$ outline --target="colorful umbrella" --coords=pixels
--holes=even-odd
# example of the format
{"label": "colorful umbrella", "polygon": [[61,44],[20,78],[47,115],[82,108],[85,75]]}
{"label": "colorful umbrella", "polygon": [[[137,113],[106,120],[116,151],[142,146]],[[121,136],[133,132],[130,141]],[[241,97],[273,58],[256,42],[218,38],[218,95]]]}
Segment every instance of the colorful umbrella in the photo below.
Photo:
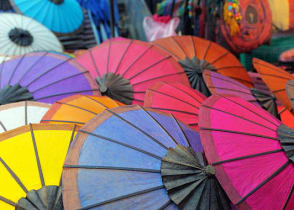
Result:
{"label": "colorful umbrella", "polygon": [[96,80],[100,87],[100,92],[104,95],[108,96],[125,104],[133,104],[131,103],[143,104],[145,92],[150,86],[159,81],[175,81],[182,82],[189,87],[189,83],[183,70],[171,56],[160,49],[148,43],[138,41],[125,39],[127,40],[111,40],[100,45],[79,56],[77,56],[76,61],[89,70],[92,75]]}
{"label": "colorful umbrella", "polygon": [[0,106],[0,133],[6,131],[17,128],[30,123],[40,123],[40,121],[50,107],[50,105],[48,104],[36,102],[29,101],[23,101],[25,102],[21,102],[4,105]]}
{"label": "colorful umbrella", "polygon": [[260,106],[276,117],[279,117],[277,107],[276,101],[275,97],[270,94],[268,94],[265,92],[252,88],[250,89],[237,81],[222,75],[215,72],[205,70],[203,74],[204,79],[207,85],[207,86],[212,94],[229,95],[237,96],[246,100],[247,101],[252,103],[258,106]]}
{"label": "colorful umbrella", "polygon": [[1,30],[0,39],[0,54],[3,55],[10,55],[8,56],[21,55],[36,51],[55,51],[62,52],[63,48],[55,35],[45,27],[36,21],[28,17],[16,14],[10,13],[2,13],[0,16],[0,26]]}
{"label": "colorful umbrella", "polygon": [[48,103],[52,103],[65,97],[79,93],[90,95],[99,95],[98,86],[92,79],[88,72],[80,66],[69,57],[45,52],[41,52],[37,53],[32,53],[12,59],[0,65],[0,105],[19,101],[30,100],[38,101]]}
{"label": "colorful umbrella", "polygon": [[49,1],[37,0],[32,1],[30,0],[10,0],[11,4],[16,11],[34,19],[41,23],[54,32],[58,34],[67,34],[75,32],[82,26],[83,20],[83,12],[80,6],[76,0],[47,0]]}
{"label": "colorful umbrella", "polygon": [[63,184],[63,201],[66,209],[95,209],[99,208],[106,209],[229,209],[229,201],[214,176],[214,168],[206,165],[201,152],[202,148],[200,142],[198,133],[187,127],[171,116],[164,115],[152,110],[146,110],[138,106],[124,106],[110,110],[107,110],[90,121],[80,131],[72,146],[65,162],[62,180]]}
{"label": "colorful umbrella", "polygon": [[30,124],[5,133],[0,134],[0,209],[50,209],[59,210],[63,209],[62,203],[60,183],[61,179],[62,168],[68,149],[70,143],[73,139],[75,134],[75,126],[69,125],[62,125]]}
{"label": "colorful umbrella", "polygon": [[111,99],[105,96],[96,96],[78,95],[74,95],[61,100],[54,103],[49,110],[42,119],[41,123],[68,123],[77,124],[81,126],[83,125],[98,114],[102,112],[106,109],[114,108],[122,105],[122,104]]}
{"label": "colorful umbrella", "polygon": [[186,124],[197,130],[198,130],[198,114],[200,106],[206,98],[205,96],[198,91],[191,88],[187,87],[180,83],[166,83],[162,82],[156,84],[147,90],[145,97],[144,106],[155,110],[159,110],[167,113],[171,113],[178,119],[182,121]]}
{"label": "colorful umbrella", "polygon": [[238,2],[242,19],[241,18],[239,25],[241,31],[233,36],[231,32],[230,27],[224,20],[222,17],[221,30],[222,34],[227,42],[234,52],[238,53],[247,52],[256,48],[264,43],[269,41],[271,37],[272,25],[272,20],[271,11],[269,6],[268,1],[260,0],[239,0]]}
{"label": "colorful umbrella", "polygon": [[264,61],[254,58],[253,60],[253,64],[255,68],[258,72],[263,80],[271,91],[275,96],[286,108],[292,112],[293,112],[291,104],[286,92],[286,83],[290,80],[294,80],[294,76],[280,68],[277,67]]}
{"label": "colorful umbrella", "polygon": [[225,49],[215,43],[197,37],[189,36],[175,36],[167,38],[161,39],[152,42],[157,46],[163,49],[168,52],[175,57],[184,69],[189,79],[190,83],[193,88],[198,90],[208,97],[210,95],[202,76],[202,71],[207,70],[216,71],[222,74],[230,77],[239,81],[245,85],[251,88],[253,85],[249,76],[245,69],[238,60],[235,56]]}
{"label": "colorful umbrella", "polygon": [[283,124],[284,124],[293,129],[294,129],[294,116],[289,110],[282,106],[278,106],[278,112],[281,120]]}
{"label": "colorful umbrella", "polygon": [[208,162],[215,167],[217,177],[232,202],[240,209],[294,209],[294,193],[293,195],[294,183],[293,150],[293,141],[294,131],[281,123],[270,114],[256,106],[244,100],[237,97],[223,97],[215,95],[204,102],[200,109],[199,118],[199,123],[201,139]]}
{"label": "colorful umbrella", "polygon": [[259,73],[252,72],[248,72],[249,75],[253,83],[254,87],[255,88],[264,92],[268,94],[272,94],[271,93],[269,89],[263,81],[260,76]]}

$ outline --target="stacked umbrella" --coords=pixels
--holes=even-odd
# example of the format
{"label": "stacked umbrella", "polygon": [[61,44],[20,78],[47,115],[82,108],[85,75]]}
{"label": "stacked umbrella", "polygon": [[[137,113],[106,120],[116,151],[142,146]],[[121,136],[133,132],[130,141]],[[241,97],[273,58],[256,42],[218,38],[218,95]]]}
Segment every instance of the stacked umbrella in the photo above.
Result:
{"label": "stacked umbrella", "polygon": [[[76,53],[76,57],[61,53],[62,49],[54,34],[44,27],[35,31],[47,35],[35,37],[32,31],[41,25],[32,26],[34,19],[14,14],[1,14],[10,18],[20,17],[20,24],[5,30],[6,43],[12,43],[2,54],[11,59],[0,63],[0,186],[0,209],[188,209],[290,209],[294,207],[293,188],[293,131],[288,120],[283,116],[293,117],[294,77],[278,68],[259,60],[253,61],[258,73],[250,76],[237,59],[228,51],[213,42],[190,36],[177,36],[158,40],[152,43],[126,39],[112,39],[92,48]],[[69,3],[74,11],[77,4],[67,1],[27,3],[14,0],[13,6],[23,13],[41,21],[56,34],[63,33],[67,34],[78,29],[79,11],[70,23],[65,21],[66,28],[60,28],[58,22],[37,12],[31,14],[28,5],[35,8],[54,4],[55,9],[66,7]],[[50,35],[54,43],[37,44],[38,38],[42,41]],[[59,45],[59,52],[50,52]]]}

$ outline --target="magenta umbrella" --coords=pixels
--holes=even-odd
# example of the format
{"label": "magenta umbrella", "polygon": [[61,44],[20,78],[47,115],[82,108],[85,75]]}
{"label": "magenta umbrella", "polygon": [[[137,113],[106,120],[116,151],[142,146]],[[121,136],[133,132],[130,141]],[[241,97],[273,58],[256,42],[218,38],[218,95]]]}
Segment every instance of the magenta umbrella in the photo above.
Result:
{"label": "magenta umbrella", "polygon": [[69,57],[61,55],[45,52],[39,52],[37,53],[32,53],[17,57],[6,62],[0,65],[0,105],[10,103],[26,100],[33,100],[48,103],[52,103],[65,97],[76,94],[99,95],[98,86],[87,71]]}
{"label": "magenta umbrella", "polygon": [[216,176],[232,202],[240,209],[294,209],[294,167],[293,163],[294,159],[294,130],[290,129],[264,110],[238,97],[214,95],[205,101],[201,106],[199,116],[199,124],[201,139],[208,162],[216,168]]}

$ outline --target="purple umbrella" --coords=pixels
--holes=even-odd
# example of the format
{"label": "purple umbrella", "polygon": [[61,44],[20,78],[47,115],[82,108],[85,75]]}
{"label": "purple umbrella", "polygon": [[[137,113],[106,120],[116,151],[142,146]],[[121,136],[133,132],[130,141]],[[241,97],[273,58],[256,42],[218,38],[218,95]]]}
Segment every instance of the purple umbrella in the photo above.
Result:
{"label": "purple umbrella", "polygon": [[70,58],[66,56],[54,54],[46,52],[38,52],[17,57],[0,65],[0,105],[15,102],[26,100],[31,100],[49,103],[53,103],[65,97],[79,93],[79,94],[94,95],[100,95],[97,84],[91,77],[88,71],[81,67]]}

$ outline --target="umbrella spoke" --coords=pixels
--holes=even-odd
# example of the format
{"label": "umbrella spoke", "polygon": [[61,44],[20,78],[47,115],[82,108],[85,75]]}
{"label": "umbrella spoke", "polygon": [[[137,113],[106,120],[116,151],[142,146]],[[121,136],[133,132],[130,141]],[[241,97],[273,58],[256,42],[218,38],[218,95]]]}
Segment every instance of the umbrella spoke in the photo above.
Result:
{"label": "umbrella spoke", "polygon": [[66,165],[66,164],[62,167],[66,168],[70,168],[85,169],[94,169],[98,170],[101,169],[114,170],[131,171],[141,172],[154,173],[160,173],[160,170],[149,169],[139,168],[133,168],[123,167],[107,166],[101,166],[85,165]]}
{"label": "umbrella spoke", "polygon": [[293,184],[290,190],[290,193],[288,195],[283,207],[283,210],[287,208],[289,202],[293,194],[294,190],[294,184]]}
{"label": "umbrella spoke", "polygon": [[131,40],[128,44],[128,45],[122,54],[118,63],[118,64],[115,69],[113,73],[116,74],[117,74],[118,71],[122,61],[123,61],[133,42],[133,40]]}
{"label": "umbrella spoke", "polygon": [[8,199],[1,196],[0,195],[0,200],[12,206],[16,206],[16,203]]}

